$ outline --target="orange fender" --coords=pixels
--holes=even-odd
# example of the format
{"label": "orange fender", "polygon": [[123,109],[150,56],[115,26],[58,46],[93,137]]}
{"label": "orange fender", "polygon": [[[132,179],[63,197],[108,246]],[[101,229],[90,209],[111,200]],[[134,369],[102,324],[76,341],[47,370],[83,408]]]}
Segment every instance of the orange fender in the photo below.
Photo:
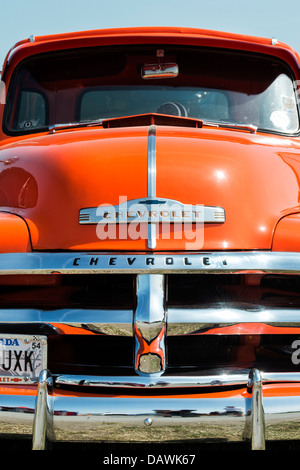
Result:
{"label": "orange fender", "polygon": [[21,217],[8,213],[0,213],[0,253],[19,252],[27,252],[31,251],[31,243],[29,231],[26,223]]}

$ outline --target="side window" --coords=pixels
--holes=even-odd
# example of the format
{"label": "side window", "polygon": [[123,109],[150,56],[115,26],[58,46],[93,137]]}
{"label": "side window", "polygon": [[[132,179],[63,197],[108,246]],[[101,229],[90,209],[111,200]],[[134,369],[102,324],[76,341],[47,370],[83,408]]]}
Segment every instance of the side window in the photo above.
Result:
{"label": "side window", "polygon": [[45,99],[42,94],[35,91],[22,91],[21,96],[19,109],[17,121],[16,126],[17,129],[29,130],[33,128],[37,128],[45,126],[46,122],[46,106]]}

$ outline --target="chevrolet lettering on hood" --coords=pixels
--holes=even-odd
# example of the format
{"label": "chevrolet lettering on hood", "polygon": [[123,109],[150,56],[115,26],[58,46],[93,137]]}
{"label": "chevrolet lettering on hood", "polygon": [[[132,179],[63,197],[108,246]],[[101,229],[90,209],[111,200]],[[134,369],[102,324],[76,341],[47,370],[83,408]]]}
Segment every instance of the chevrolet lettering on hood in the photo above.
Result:
{"label": "chevrolet lettering on hood", "polygon": [[[129,201],[125,201],[117,206],[101,206],[94,208],[81,209],[79,215],[79,224],[101,224],[105,225],[128,224],[138,224],[145,223],[150,224],[150,230],[146,231],[144,237],[148,239],[148,247],[155,248],[156,244],[156,228],[155,224],[161,223],[166,228],[165,233],[169,228],[166,224],[183,224],[183,232],[187,224],[194,224],[196,228],[201,224],[206,223],[225,223],[225,212],[223,208],[186,205],[174,200],[152,199],[145,198]],[[99,238],[107,237],[112,238],[116,238],[116,232],[104,232],[97,231]],[[127,238],[131,233],[124,232],[123,237]],[[183,235],[179,231],[177,235],[180,239]],[[139,235],[143,238],[143,231],[139,231]],[[122,237],[122,233],[119,231],[119,237]],[[133,237],[136,238],[136,233]]]}
{"label": "chevrolet lettering on hood", "polygon": [[165,200],[161,199],[151,200],[145,198],[132,201],[124,202],[117,206],[101,206],[93,208],[81,209],[79,216],[79,223],[83,224],[112,223],[127,223],[131,222],[140,223],[157,223],[161,222],[180,223],[180,222],[201,223],[225,222],[225,213],[224,209],[215,207],[209,207],[186,205],[173,200]]}
{"label": "chevrolet lettering on hood", "polygon": [[273,39],[186,28],[147,27],[102,30],[33,37],[20,41],[6,56],[1,73],[0,88],[0,433],[30,438],[32,450],[48,449],[55,441],[131,443],[200,443],[238,442],[244,449],[267,449],[287,438],[300,443],[300,136],[299,113],[300,56],[291,47]]}

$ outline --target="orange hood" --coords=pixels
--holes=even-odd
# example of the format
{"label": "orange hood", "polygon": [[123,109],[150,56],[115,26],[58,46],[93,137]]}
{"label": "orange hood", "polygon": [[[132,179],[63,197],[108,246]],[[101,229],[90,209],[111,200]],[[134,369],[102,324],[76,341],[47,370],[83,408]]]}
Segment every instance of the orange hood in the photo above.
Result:
{"label": "orange hood", "polygon": [[[205,128],[195,129],[182,127],[158,126],[156,133],[156,197],[171,199],[186,204],[222,207],[225,211],[226,219],[224,223],[208,223],[192,229],[189,233],[176,228],[174,237],[173,224],[157,241],[156,250],[211,250],[270,249],[276,222],[285,215],[299,211],[299,162],[294,156],[299,149],[293,148],[289,138],[269,135],[251,134],[244,131]],[[59,131],[53,134],[39,135],[11,140],[0,153],[0,210],[16,214],[27,221],[34,250],[148,250],[147,239],[99,238],[96,225],[83,225],[79,223],[79,211],[83,208],[89,208],[101,205],[118,205],[121,197],[131,200],[147,198],[148,150],[148,126],[108,129],[94,128]]]}

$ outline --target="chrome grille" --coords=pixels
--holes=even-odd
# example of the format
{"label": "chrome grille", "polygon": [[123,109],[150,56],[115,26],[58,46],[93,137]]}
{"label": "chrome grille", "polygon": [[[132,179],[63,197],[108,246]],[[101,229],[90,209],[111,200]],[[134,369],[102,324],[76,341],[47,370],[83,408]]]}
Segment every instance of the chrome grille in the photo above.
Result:
{"label": "chrome grille", "polygon": [[248,369],[255,367],[270,372],[291,372],[297,369],[291,359],[293,352],[292,345],[300,332],[300,280],[296,274],[270,274],[256,273],[234,274],[100,274],[56,274],[0,275],[0,332],[7,333],[47,334],[49,350],[49,365],[53,374],[131,375],[136,374],[191,374],[200,375],[222,371]]}

